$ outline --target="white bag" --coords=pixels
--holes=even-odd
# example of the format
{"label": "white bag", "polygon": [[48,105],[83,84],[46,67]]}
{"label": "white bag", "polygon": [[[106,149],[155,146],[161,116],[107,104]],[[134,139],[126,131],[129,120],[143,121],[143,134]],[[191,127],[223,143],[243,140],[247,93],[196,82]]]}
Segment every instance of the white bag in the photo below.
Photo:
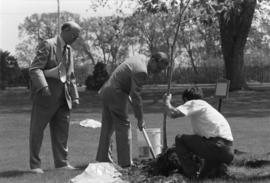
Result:
{"label": "white bag", "polygon": [[103,163],[90,163],[86,169],[85,168],[84,172],[75,177],[70,180],[70,183],[127,183],[127,181],[125,181],[120,178],[121,174],[113,165],[113,164],[105,162],[101,162]]}
{"label": "white bag", "polygon": [[101,122],[97,121],[93,119],[85,119],[81,121],[80,120],[79,124],[84,127],[99,128],[101,127]]}

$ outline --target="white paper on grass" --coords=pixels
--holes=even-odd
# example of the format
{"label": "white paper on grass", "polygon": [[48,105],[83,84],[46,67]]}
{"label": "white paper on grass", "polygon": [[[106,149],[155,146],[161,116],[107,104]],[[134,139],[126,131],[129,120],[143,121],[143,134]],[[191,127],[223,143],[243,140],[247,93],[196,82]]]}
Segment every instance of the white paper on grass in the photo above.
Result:
{"label": "white paper on grass", "polygon": [[101,127],[101,122],[97,121],[93,119],[86,119],[81,121],[80,120],[79,124],[84,127],[97,128]]}
{"label": "white paper on grass", "polygon": [[90,163],[86,169],[80,174],[70,180],[70,183],[126,183],[126,181],[124,181],[120,178],[121,174],[111,163],[103,162],[101,163]]}

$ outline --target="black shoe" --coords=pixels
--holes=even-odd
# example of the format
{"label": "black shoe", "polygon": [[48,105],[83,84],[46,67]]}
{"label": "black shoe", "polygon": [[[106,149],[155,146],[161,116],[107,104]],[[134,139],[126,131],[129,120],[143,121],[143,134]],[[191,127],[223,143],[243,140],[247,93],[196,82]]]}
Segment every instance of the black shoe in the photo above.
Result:
{"label": "black shoe", "polygon": [[217,169],[216,176],[219,177],[224,177],[228,176],[228,165],[224,163],[220,164],[220,165]]}
{"label": "black shoe", "polygon": [[216,167],[210,167],[212,168],[207,167],[204,167],[204,168],[201,172],[199,177],[204,179],[205,178],[218,178],[227,177],[228,175],[228,166],[225,164],[223,163]]}

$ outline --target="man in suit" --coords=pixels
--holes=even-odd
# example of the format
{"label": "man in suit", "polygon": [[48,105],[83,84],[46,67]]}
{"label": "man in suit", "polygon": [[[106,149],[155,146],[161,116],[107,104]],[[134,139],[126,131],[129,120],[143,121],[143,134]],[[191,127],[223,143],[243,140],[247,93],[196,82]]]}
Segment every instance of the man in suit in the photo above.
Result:
{"label": "man in suit", "polygon": [[143,116],[142,100],[140,94],[143,85],[146,81],[149,75],[153,73],[158,73],[165,69],[169,62],[166,54],[161,52],[154,53],[149,60],[135,56],[124,62],[116,68],[109,79],[100,90],[99,93],[102,99],[103,108],[102,115],[102,124],[99,143],[96,160],[100,162],[113,162],[111,155],[111,136],[115,130],[116,139],[118,163],[121,167],[128,167],[132,165],[131,147],[130,149],[131,137],[130,122],[128,119],[128,104],[130,100],[136,118],[138,122],[138,127],[141,131],[145,124]]}
{"label": "man in suit", "polygon": [[29,143],[30,147],[30,168],[33,173],[45,173],[41,168],[41,161],[39,155],[43,137],[44,130],[48,123],[50,124],[50,129],[52,148],[55,168],[74,169],[68,162],[68,149],[67,145],[70,117],[70,113],[72,108],[72,104],[75,105],[79,104],[79,99],[74,72],[74,67],[72,49],[70,46],[78,37],[81,29],[77,23],[71,21],[63,24],[61,28],[61,34],[55,37],[42,42],[38,45],[36,55],[29,69],[30,76],[32,84],[32,89],[33,103],[31,115],[30,130],[30,139]]}

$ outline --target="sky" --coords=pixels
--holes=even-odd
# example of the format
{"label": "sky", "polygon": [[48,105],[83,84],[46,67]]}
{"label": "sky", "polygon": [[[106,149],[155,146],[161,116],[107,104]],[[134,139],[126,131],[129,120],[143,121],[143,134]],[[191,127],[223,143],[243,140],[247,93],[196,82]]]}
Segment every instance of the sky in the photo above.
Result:
{"label": "sky", "polygon": [[[19,43],[18,30],[18,25],[23,22],[25,17],[29,16],[35,13],[46,13],[57,12],[57,0],[0,0],[0,49],[11,52],[13,54],[15,54],[15,46]],[[109,15],[113,13],[113,9],[101,9],[94,13],[90,8],[90,0],[60,0],[60,11],[68,11],[73,13],[77,13],[81,15],[81,17],[96,16]],[[116,0],[108,0],[111,1],[118,1]]]}

